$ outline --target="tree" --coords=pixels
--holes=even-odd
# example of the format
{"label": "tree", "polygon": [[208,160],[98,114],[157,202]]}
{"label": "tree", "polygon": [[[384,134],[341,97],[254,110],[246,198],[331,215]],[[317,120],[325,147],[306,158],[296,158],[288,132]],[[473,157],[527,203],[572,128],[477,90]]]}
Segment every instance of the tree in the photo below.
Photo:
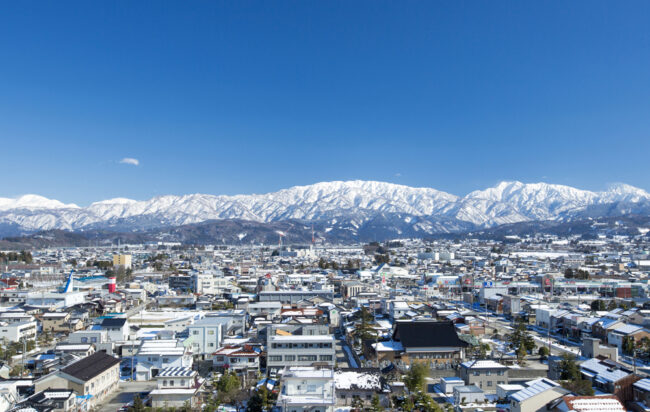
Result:
{"label": "tree", "polygon": [[527,353],[526,349],[524,345],[520,345],[516,351],[516,355],[518,364],[520,365],[524,365],[525,363],[525,358],[527,354]]}
{"label": "tree", "polygon": [[431,397],[424,393],[420,392],[414,396],[414,402],[415,410],[419,410],[421,412],[442,412],[441,408]]}
{"label": "tree", "polygon": [[383,406],[381,405],[380,400],[377,394],[374,394],[371,401],[371,411],[374,412],[380,412],[384,410]]}
{"label": "tree", "polygon": [[377,333],[370,323],[374,321],[374,317],[368,310],[365,306],[362,306],[360,313],[360,321],[355,327],[353,334],[359,341],[369,340],[376,339]]}
{"label": "tree", "polygon": [[623,340],[623,342],[622,349],[625,354],[629,355],[633,355],[636,348],[635,340],[634,337],[630,336],[625,336]]}
{"label": "tree", "polygon": [[402,409],[405,411],[412,411],[415,409],[415,405],[411,397],[407,397],[402,404]]}
{"label": "tree", "polygon": [[541,346],[538,351],[539,356],[543,358],[545,358],[549,356],[550,352],[547,346]]}
{"label": "tree", "polygon": [[594,396],[594,391],[592,385],[590,381],[585,379],[579,378],[580,379],[563,381],[562,383],[562,387],[571,391],[575,393],[580,396]]}
{"label": "tree", "polygon": [[269,391],[265,385],[263,385],[258,389],[248,402],[246,406],[246,412],[262,412],[271,408],[275,402],[276,397],[273,393]]}
{"label": "tree", "polygon": [[133,400],[133,404],[132,406],[128,408],[128,412],[144,412],[145,408],[143,403],[141,399],[138,395],[136,395]]}
{"label": "tree", "polygon": [[489,344],[485,343],[480,343],[480,344],[473,347],[473,354],[476,359],[486,359],[488,351],[490,351],[491,348]]}
{"label": "tree", "polygon": [[559,365],[560,377],[561,380],[576,380],[581,378],[580,370],[575,360],[575,356],[571,355],[567,353],[564,353],[561,360]]}
{"label": "tree", "polygon": [[240,391],[241,384],[239,379],[233,371],[224,373],[215,383],[215,386],[217,390],[217,398],[220,403],[231,403],[235,402]]}
{"label": "tree", "polygon": [[606,305],[604,301],[599,299],[598,300],[592,301],[591,304],[591,310],[594,311],[605,311],[606,309]]}
{"label": "tree", "polygon": [[412,393],[420,391],[424,389],[425,382],[428,375],[428,369],[426,365],[422,363],[414,363],[411,367],[406,376],[404,382],[408,390]]}
{"label": "tree", "polygon": [[534,339],[527,330],[524,322],[520,320],[512,334],[508,335],[509,347],[515,350],[519,364],[523,363],[525,357],[528,351],[532,351],[536,345]]}

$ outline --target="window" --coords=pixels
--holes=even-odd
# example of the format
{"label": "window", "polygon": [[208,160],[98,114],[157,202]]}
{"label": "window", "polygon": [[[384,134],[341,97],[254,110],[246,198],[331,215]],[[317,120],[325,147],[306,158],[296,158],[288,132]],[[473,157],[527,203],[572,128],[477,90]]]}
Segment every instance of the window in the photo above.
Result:
{"label": "window", "polygon": [[276,362],[278,362],[282,361],[282,356],[269,356],[269,361]]}
{"label": "window", "polygon": [[91,337],[91,343],[96,343],[97,341],[97,337]]}
{"label": "window", "polygon": [[169,382],[169,386],[174,386],[174,380],[170,380]]}
{"label": "window", "polygon": [[86,337],[82,337],[81,340],[82,343],[86,343],[88,342],[88,338]]}
{"label": "window", "polygon": [[214,335],[215,333],[215,331],[213,330],[208,330],[208,335]]}
{"label": "window", "polygon": [[490,376],[491,375],[491,371],[487,370],[489,371],[486,371],[486,376]]}
{"label": "window", "polygon": [[480,376],[480,372],[478,371],[473,371],[473,376]]}
{"label": "window", "polygon": [[317,356],[315,355],[299,355],[298,357],[298,361],[310,361],[314,362],[317,360]]}
{"label": "window", "polygon": [[286,355],[285,357],[285,361],[295,361],[295,355]]}
{"label": "window", "polygon": [[497,372],[498,377],[499,376],[503,376],[504,375],[504,371],[501,370]]}
{"label": "window", "polygon": [[488,387],[491,387],[493,383],[492,381],[488,381],[487,384]]}
{"label": "window", "polygon": [[199,333],[199,331],[198,330],[194,330],[193,333],[193,335],[198,335]]}
{"label": "window", "polygon": [[320,355],[320,360],[323,361],[331,361],[332,359],[332,355]]}

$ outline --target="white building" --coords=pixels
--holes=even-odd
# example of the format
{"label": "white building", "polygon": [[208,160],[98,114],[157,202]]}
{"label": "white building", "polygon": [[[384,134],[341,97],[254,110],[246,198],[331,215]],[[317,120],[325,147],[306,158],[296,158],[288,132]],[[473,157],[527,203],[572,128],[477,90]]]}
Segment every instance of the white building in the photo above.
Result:
{"label": "white building", "polygon": [[177,341],[172,339],[162,339],[160,340],[149,340],[143,341],[135,357],[137,363],[136,370],[136,380],[150,380],[159,373],[160,370],[172,367],[181,368],[179,367],[191,368],[193,364],[192,354],[187,348]]}
{"label": "white building", "polygon": [[294,334],[271,328],[268,333],[276,333],[268,336],[267,353],[267,368],[270,370],[278,370],[288,366],[302,366],[325,365],[330,367],[334,367],[336,358],[335,353],[335,344],[334,337],[328,334],[318,335],[302,335]]}
{"label": "white building", "polygon": [[227,330],[229,319],[218,317],[206,317],[197,321],[188,327],[189,333],[189,338],[191,341],[193,355],[201,357],[203,359],[207,358],[219,348]]}
{"label": "white building", "polygon": [[193,409],[196,405],[197,395],[201,386],[201,382],[198,377],[198,373],[190,368],[165,368],[160,371],[156,378],[157,387],[150,393],[153,408],[164,408],[183,407],[186,405]]}
{"label": "white building", "polygon": [[307,367],[292,367],[284,370],[282,374],[282,390],[279,396],[276,404],[282,412],[333,412],[336,401],[335,390],[334,372],[329,369],[319,369]]}
{"label": "white building", "polygon": [[4,322],[0,324],[0,340],[4,340],[8,342],[20,342],[23,338],[27,340],[32,340],[36,338],[37,329],[37,325],[36,321],[25,321],[23,322],[11,323],[11,324]]}

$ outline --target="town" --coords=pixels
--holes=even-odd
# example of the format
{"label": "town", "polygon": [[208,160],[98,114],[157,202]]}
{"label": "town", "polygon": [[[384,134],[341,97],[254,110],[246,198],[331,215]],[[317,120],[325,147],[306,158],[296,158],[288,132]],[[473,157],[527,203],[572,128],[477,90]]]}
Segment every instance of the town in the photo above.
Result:
{"label": "town", "polygon": [[650,245],[644,233],[637,236],[509,236],[500,240],[470,239],[408,239],[350,245],[306,244],[278,245],[185,245],[180,243],[116,244],[1,252],[0,329],[2,366],[0,370],[0,410],[5,411],[321,411],[617,411],[650,409],[650,301],[648,297]]}

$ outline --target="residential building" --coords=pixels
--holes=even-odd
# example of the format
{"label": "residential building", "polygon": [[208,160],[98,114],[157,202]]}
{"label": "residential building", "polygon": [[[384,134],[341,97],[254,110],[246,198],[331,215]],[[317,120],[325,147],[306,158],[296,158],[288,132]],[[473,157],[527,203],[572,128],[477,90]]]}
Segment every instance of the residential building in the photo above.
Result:
{"label": "residential building", "polygon": [[179,408],[187,406],[191,408],[197,407],[198,396],[203,380],[199,379],[198,373],[190,368],[184,367],[170,367],[161,369],[155,378],[157,387],[150,393],[153,408]]}
{"label": "residential building", "polygon": [[291,367],[284,370],[282,374],[282,389],[277,399],[276,406],[283,412],[333,412],[336,402],[334,372],[330,369],[320,369],[309,367]]}
{"label": "residential building", "polygon": [[460,365],[460,376],[467,385],[475,385],[480,388],[485,392],[490,393],[496,393],[497,385],[508,384],[508,368],[500,363],[490,360],[474,360],[465,362]]}
{"label": "residential building", "polygon": [[75,391],[78,396],[86,396],[89,400],[89,406],[92,407],[99,404],[103,401],[114,391],[118,388],[119,378],[119,369],[120,359],[114,357],[103,352],[97,352],[89,356],[73,363],[59,370],[53,372],[39,379],[34,382],[36,392],[51,389],[67,389]]}

